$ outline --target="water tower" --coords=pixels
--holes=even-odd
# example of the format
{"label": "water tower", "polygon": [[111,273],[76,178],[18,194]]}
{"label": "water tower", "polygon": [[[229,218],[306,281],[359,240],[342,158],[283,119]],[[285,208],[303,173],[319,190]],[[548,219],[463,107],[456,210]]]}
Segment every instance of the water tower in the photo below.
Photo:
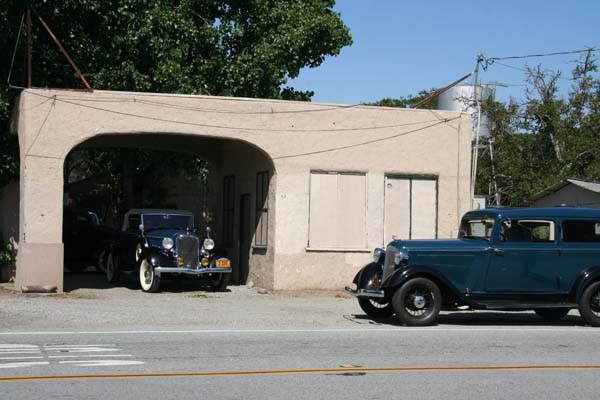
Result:
{"label": "water tower", "polygon": [[[471,113],[473,120],[473,141],[475,139],[477,124],[477,115],[476,98],[482,105],[486,100],[495,98],[495,85],[479,84],[477,86],[470,84],[461,84],[453,87],[438,96],[438,109],[443,110],[466,112]],[[482,112],[480,124],[480,136],[485,137],[489,136],[491,131],[491,122],[487,116]]]}

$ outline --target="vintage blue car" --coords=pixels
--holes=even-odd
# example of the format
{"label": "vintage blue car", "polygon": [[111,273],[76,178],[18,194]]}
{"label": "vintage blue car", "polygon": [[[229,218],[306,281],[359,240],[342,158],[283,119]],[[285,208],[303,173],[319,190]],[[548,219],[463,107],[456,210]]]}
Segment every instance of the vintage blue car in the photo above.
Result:
{"label": "vintage blue car", "polygon": [[374,318],[385,318],[394,315],[402,323],[412,326],[434,325],[441,310],[475,309],[513,311],[533,310],[547,320],[556,321],[566,316],[570,309],[577,308],[587,324],[600,327],[600,209],[561,208],[496,208],[472,211],[465,214],[461,221],[458,239],[436,240],[395,240],[389,243],[386,249],[379,248],[374,250],[374,262],[361,269],[354,279],[355,289],[345,288],[358,297],[359,305],[365,313]]}
{"label": "vintage blue car", "polygon": [[216,248],[214,240],[210,236],[210,228],[207,228],[205,237],[201,238],[194,227],[194,216],[191,212],[180,210],[156,209],[132,209],[125,214],[122,229],[116,232],[109,246],[105,265],[107,281],[115,282],[122,271],[133,270],[138,274],[142,290],[146,292],[158,292],[162,276],[176,276],[205,277],[213,290],[222,292],[226,289],[232,268],[230,260],[226,257],[224,252]]}

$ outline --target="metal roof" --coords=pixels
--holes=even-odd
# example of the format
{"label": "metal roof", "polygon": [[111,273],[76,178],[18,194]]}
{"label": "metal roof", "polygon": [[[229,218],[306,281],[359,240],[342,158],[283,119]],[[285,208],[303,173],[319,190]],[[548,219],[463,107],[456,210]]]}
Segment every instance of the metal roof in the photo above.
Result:
{"label": "metal roof", "polygon": [[586,190],[596,193],[600,193],[600,183],[596,182],[572,178],[568,178],[537,193],[527,200],[526,204],[530,204],[541,198],[542,198],[558,191],[570,184],[572,184]]}
{"label": "metal roof", "polygon": [[524,207],[522,208],[490,208],[471,211],[464,215],[468,217],[497,217],[522,218],[547,218],[554,217],[577,218],[600,218],[600,209],[596,208],[557,207],[551,207],[529,208]]}

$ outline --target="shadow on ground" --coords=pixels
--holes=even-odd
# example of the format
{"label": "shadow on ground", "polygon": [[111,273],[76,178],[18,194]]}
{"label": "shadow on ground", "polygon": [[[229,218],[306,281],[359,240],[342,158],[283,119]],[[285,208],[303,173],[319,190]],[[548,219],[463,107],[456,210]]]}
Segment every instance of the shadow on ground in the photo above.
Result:
{"label": "shadow on ground", "polygon": [[[580,326],[585,326],[584,322],[580,316],[570,314],[559,321],[555,322],[551,322],[542,318],[531,312],[502,312],[480,311],[466,311],[464,312],[452,312],[440,314],[437,323],[438,326],[449,325],[474,326],[528,326],[551,327]],[[375,323],[383,325],[400,326],[404,326],[394,318],[384,319],[375,319],[363,314],[354,314],[352,316],[355,321],[360,323],[371,324]]]}
{"label": "shadow on ground", "polygon": [[[132,273],[124,273],[120,276],[118,281],[114,283],[107,282],[103,274],[90,267],[83,271],[77,272],[64,271],[64,292],[72,292],[79,289],[104,289],[123,288],[142,292],[136,275]],[[160,287],[160,292],[173,293],[177,293],[201,291],[211,292],[209,285],[204,281],[200,279],[171,278],[169,279],[162,279]],[[226,292],[231,291],[227,289]]]}

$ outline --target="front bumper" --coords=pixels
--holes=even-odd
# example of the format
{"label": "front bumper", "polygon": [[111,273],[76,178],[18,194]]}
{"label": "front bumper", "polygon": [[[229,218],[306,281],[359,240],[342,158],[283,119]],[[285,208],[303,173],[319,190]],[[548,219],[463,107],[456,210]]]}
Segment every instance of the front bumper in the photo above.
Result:
{"label": "front bumper", "polygon": [[158,277],[162,274],[179,274],[195,276],[208,275],[215,273],[221,274],[222,273],[232,273],[232,267],[216,267],[217,261],[229,261],[229,265],[231,265],[229,260],[225,258],[220,258],[218,259],[213,259],[208,267],[203,267],[199,263],[197,268],[182,267],[168,266],[161,266],[159,265],[154,267],[155,275],[156,273]]}
{"label": "front bumper", "polygon": [[214,273],[232,273],[232,267],[227,268],[219,267],[220,268],[215,267],[199,268],[198,269],[178,267],[168,267],[158,266],[154,268],[154,270],[158,277],[162,274],[180,274],[196,276],[204,275],[208,275]]}
{"label": "front bumper", "polygon": [[384,298],[385,294],[383,290],[367,289],[353,289],[349,287],[345,287],[345,290],[353,295],[357,297],[365,297],[380,298]]}

